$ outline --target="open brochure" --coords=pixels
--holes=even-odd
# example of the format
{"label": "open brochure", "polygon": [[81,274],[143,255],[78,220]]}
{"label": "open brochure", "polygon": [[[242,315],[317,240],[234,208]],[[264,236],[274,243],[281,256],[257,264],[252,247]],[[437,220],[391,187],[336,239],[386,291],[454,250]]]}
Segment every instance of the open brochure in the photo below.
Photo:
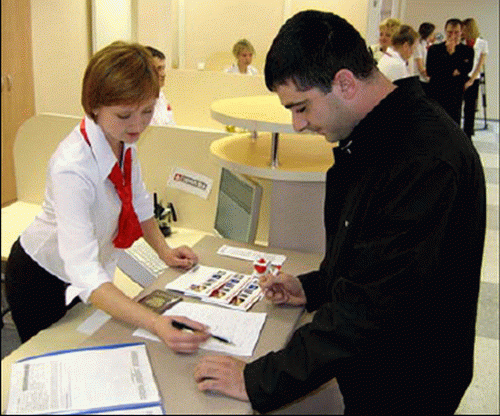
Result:
{"label": "open brochure", "polygon": [[219,268],[198,265],[166,285],[166,289],[180,292],[188,296],[195,296],[203,301],[235,309],[246,311],[255,303],[262,298],[263,294],[258,283],[258,276],[243,274]]}
{"label": "open brochure", "polygon": [[7,414],[126,414],[164,414],[158,389],[152,371],[145,344],[141,343],[132,343],[59,351],[20,360],[12,365],[10,391]]}

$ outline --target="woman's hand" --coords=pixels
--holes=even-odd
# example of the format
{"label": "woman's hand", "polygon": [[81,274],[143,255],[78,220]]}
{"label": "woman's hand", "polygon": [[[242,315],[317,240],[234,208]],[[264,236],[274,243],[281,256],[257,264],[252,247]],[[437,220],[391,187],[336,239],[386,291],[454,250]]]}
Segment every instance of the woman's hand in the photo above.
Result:
{"label": "woman's hand", "polygon": [[[154,333],[164,341],[166,345],[176,352],[181,353],[192,353],[196,351],[202,343],[208,340],[211,336],[208,331],[208,327],[200,323],[183,316],[164,316],[158,315],[153,324]],[[185,324],[191,328],[192,328],[196,331],[188,331],[176,329],[172,325],[172,320]]]}
{"label": "woman's hand", "polygon": [[168,266],[177,267],[184,269],[188,269],[197,264],[199,259],[192,249],[186,246],[182,246],[175,248],[169,248],[166,252],[162,259]]}
{"label": "woman's hand", "polygon": [[259,278],[259,284],[263,291],[266,298],[270,300],[275,304],[285,304],[298,306],[306,304],[307,300],[300,280],[294,276],[280,272],[276,276],[272,274],[267,274]]}

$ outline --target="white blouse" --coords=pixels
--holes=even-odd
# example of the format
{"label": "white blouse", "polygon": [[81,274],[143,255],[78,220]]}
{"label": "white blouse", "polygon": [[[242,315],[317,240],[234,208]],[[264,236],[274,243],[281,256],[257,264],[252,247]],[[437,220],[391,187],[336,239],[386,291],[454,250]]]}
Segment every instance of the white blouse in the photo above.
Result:
{"label": "white blouse", "polygon": [[428,46],[427,48],[427,41],[422,39],[420,39],[416,41],[416,46],[414,54],[415,61],[414,62],[414,73],[419,75],[419,78],[421,82],[429,82],[429,79],[424,77],[420,72],[418,69],[418,66],[416,60],[418,58],[422,59],[422,63],[425,69],[426,65],[427,57]]}
{"label": "white blouse", "polygon": [[481,54],[483,54],[487,55],[489,51],[488,49],[488,45],[487,41],[481,38],[477,38],[473,48],[474,50],[474,59],[473,68],[469,74],[468,73],[469,78],[473,73],[477,66],[478,65]]}
{"label": "white blouse", "polygon": [[164,126],[169,126],[167,125],[175,126],[175,120],[174,122],[173,112],[165,96],[161,90],[155,106],[153,116],[150,123],[151,125]]}
{"label": "white blouse", "polygon": [[378,62],[378,67],[381,72],[388,78],[392,81],[399,79],[408,77],[412,76],[409,70],[406,62],[397,51],[390,47],[389,47],[386,53],[382,56]]}
{"label": "white blouse", "polygon": [[[239,70],[238,66],[235,64],[232,65],[224,70],[225,73],[234,74],[241,74]],[[242,74],[243,75],[256,75],[258,74],[258,70],[254,67],[252,65],[248,65],[246,74]]]}
{"label": "white blouse", "polygon": [[[21,244],[27,254],[46,270],[71,285],[66,289],[66,305],[78,295],[86,303],[92,291],[105,282],[112,282],[117,262],[117,250],[112,243],[118,229],[118,220],[121,209],[121,200],[108,176],[117,160],[100,127],[86,116],[85,121],[86,129],[91,146],[84,140],[79,125],[61,142],[50,160],[48,169],[45,196],[41,212],[21,235]],[[132,148],[132,175],[133,205],[140,222],[147,220],[153,216],[153,202],[142,181],[136,146],[125,144],[124,149]]]}

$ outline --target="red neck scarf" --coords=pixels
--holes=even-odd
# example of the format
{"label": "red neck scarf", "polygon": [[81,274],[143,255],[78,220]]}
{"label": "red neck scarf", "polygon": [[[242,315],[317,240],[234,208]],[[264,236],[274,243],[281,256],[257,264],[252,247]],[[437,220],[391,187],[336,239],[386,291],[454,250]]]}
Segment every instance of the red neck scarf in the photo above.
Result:
{"label": "red neck scarf", "polygon": [[[114,185],[119,197],[122,202],[122,207],[119,218],[118,233],[113,241],[115,248],[128,248],[139,238],[143,235],[141,226],[132,204],[132,186],[131,175],[132,159],[130,147],[125,153],[124,164],[124,175],[122,172],[117,161],[108,177]],[[90,142],[85,127],[85,119],[81,119],[80,130],[86,142],[90,147]]]}

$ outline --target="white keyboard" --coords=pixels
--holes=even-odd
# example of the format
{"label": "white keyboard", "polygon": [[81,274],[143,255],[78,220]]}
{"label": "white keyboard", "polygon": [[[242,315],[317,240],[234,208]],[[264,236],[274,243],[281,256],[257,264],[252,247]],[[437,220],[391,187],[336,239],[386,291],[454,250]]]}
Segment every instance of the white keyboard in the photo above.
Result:
{"label": "white keyboard", "polygon": [[150,285],[168,266],[160,259],[156,253],[142,237],[141,239],[136,240],[132,246],[119,254],[118,267],[133,280],[140,284],[141,286],[146,287]]}

